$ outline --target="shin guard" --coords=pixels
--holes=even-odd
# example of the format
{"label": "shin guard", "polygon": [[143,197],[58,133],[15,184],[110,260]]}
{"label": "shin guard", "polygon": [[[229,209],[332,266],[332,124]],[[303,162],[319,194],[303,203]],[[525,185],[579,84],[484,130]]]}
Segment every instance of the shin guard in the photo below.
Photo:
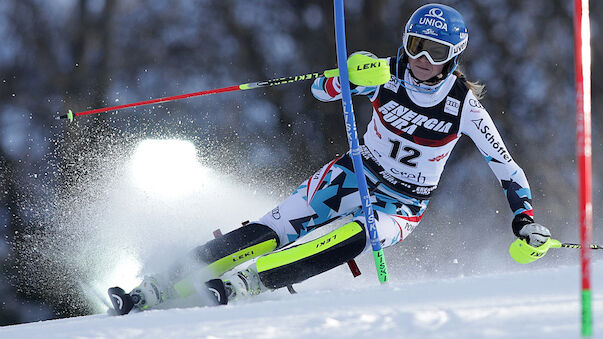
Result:
{"label": "shin guard", "polygon": [[297,283],[341,265],[354,258],[362,252],[366,245],[366,233],[363,225],[358,222],[351,222],[321,237],[306,243],[295,246],[260,257],[255,264],[261,281],[266,287],[274,289]]}
{"label": "shin guard", "polygon": [[173,285],[179,296],[187,296],[195,293],[197,283],[218,277],[237,266],[245,262],[275,250],[278,246],[279,242],[277,233],[267,226],[256,223],[251,223],[210,241],[205,244],[194,249],[190,254],[189,259],[194,262],[192,266],[198,268],[192,272],[184,265],[180,265],[177,269],[172,271],[172,280],[177,282]]}
{"label": "shin guard", "polygon": [[209,270],[217,277],[237,266],[240,264],[272,251],[277,248],[279,244],[276,232],[269,227],[258,223],[251,223],[208,242],[204,245],[198,247],[193,250],[192,254],[196,262],[208,265]]}

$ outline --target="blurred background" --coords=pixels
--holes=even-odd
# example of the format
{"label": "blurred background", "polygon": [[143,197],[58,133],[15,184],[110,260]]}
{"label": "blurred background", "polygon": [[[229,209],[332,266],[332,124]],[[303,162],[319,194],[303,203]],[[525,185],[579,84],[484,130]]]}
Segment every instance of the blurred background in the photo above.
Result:
{"label": "blurred background", "polygon": [[[115,258],[131,252],[132,257],[164,259],[166,251],[184,252],[210,238],[213,228],[234,229],[241,220],[259,218],[322,165],[348,149],[340,102],[320,103],[311,96],[308,83],[297,83],[271,88],[209,96],[82,117],[72,123],[54,119],[68,110],[78,111],[328,69],[336,67],[332,2],[327,1],[91,0],[5,0],[0,2],[0,259],[0,325],[95,313],[79,283],[89,283],[115,266]],[[537,221],[549,227],[556,239],[578,243],[575,154],[575,114],[573,42],[573,2],[561,0],[505,1],[486,0],[440,1],[462,12],[469,30],[469,45],[460,62],[469,79],[486,85],[487,93],[482,102],[492,116],[515,160],[524,168],[531,186]],[[386,250],[389,266],[398,281],[481,274],[502,270],[578,265],[578,251],[557,250],[529,267],[513,263],[506,251],[513,238],[510,223],[512,216],[500,185],[471,141],[463,137],[455,149],[422,223],[404,243]],[[194,157],[214,174],[194,174],[212,179],[211,183],[187,182],[201,187],[178,200],[157,200],[132,188],[126,169],[137,147],[146,139],[181,140],[193,145]],[[411,13],[426,1],[380,0],[346,0],[347,51],[368,50],[381,57],[393,56],[401,43],[401,30]],[[602,147],[601,95],[603,84],[597,75],[601,71],[603,3],[591,1],[591,22],[593,55],[594,242],[603,242],[600,218]],[[367,98],[355,97],[355,110],[361,135],[370,117],[371,107]],[[159,165],[151,163],[142,173]]]}

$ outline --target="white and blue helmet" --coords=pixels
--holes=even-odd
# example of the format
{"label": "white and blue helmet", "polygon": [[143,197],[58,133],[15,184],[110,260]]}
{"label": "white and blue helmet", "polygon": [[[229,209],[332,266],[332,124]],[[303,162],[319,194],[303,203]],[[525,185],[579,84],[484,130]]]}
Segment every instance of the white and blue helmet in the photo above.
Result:
{"label": "white and blue helmet", "polygon": [[440,65],[447,64],[443,71],[444,79],[452,73],[458,64],[458,57],[466,48],[468,41],[468,32],[463,18],[459,12],[448,6],[440,4],[428,4],[421,7],[414,12],[406,24],[403,35],[403,43],[398,50],[398,63],[404,54],[409,58],[415,59],[424,56],[434,65]]}

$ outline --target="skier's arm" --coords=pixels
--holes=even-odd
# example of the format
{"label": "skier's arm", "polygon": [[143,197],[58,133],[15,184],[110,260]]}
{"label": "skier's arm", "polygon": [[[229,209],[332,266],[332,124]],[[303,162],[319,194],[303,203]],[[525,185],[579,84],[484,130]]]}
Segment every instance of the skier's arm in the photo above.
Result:
{"label": "skier's arm", "polygon": [[531,193],[527,179],[522,169],[512,158],[492,120],[488,113],[470,91],[467,96],[464,103],[461,124],[461,132],[471,138],[486,160],[502,186],[506,195],[509,205],[515,216],[514,223],[514,233],[518,234],[520,228],[533,221],[532,199]]}
{"label": "skier's arm", "polygon": [[[358,82],[350,83],[351,95],[367,95],[375,93],[378,86],[361,86],[359,85],[372,84],[384,83],[388,81],[390,76],[389,63],[391,58],[381,59],[386,63],[378,64],[383,66],[373,67],[358,67],[358,74],[362,74],[361,78],[357,78]],[[313,83],[311,89],[315,98],[324,102],[333,101],[341,99],[341,88],[339,76],[328,78],[323,76],[316,79]],[[355,56],[362,55],[365,59],[368,55],[372,59],[379,60],[375,55],[369,52],[361,51],[353,54],[348,60],[348,67],[351,67],[350,72],[353,72],[356,66],[349,66]],[[355,82],[352,78],[350,73],[350,81]]]}
{"label": "skier's arm", "polygon": [[[314,97],[321,101],[325,102],[339,100],[342,98],[341,92],[340,80],[339,76],[328,78],[321,76],[314,81],[311,88],[312,93]],[[374,93],[378,86],[356,86],[350,83],[351,87],[351,95],[368,95]]]}
{"label": "skier's arm", "polygon": [[464,102],[461,124],[461,132],[471,138],[486,160],[502,186],[514,216],[512,223],[512,231],[518,238],[526,240],[529,245],[536,247],[543,245],[551,236],[550,231],[544,226],[534,222],[531,193],[527,179],[522,169],[512,158],[490,116],[473,94],[469,92]]}

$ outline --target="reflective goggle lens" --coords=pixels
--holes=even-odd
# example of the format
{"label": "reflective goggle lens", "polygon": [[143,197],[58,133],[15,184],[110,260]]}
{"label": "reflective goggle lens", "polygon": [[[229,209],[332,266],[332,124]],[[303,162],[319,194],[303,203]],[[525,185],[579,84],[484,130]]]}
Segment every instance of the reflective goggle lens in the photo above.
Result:
{"label": "reflective goggle lens", "polygon": [[409,36],[407,42],[406,47],[406,51],[413,57],[424,51],[430,55],[434,62],[443,62],[447,60],[449,55],[450,47],[446,45],[427,39],[415,36]]}

